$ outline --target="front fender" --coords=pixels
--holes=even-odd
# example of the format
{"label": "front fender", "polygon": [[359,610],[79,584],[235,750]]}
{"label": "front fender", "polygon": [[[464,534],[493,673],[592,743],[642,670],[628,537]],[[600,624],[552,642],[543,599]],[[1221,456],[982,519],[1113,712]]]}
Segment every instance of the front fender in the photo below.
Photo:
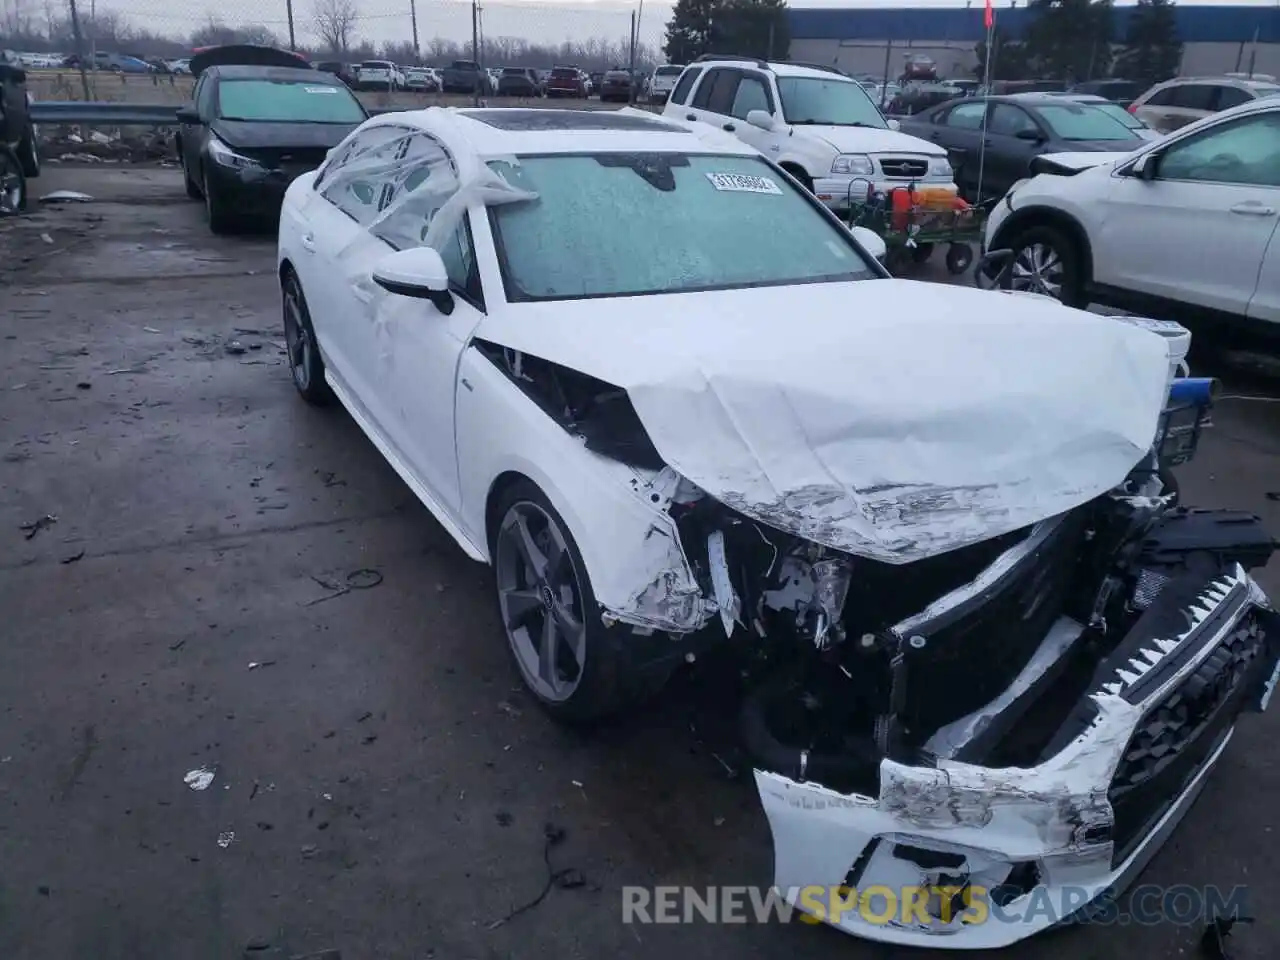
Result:
{"label": "front fender", "polygon": [[456,410],[457,450],[462,498],[462,522],[474,542],[489,552],[488,503],[496,482],[506,474],[519,474],[536,483],[562,517],[580,550],[599,604],[613,619],[643,627],[687,633],[698,628],[712,616],[688,563],[674,522],[665,509],[668,498],[659,491],[665,473],[640,470],[588,451],[582,441],[555,422],[474,346],[467,348],[460,363]]}

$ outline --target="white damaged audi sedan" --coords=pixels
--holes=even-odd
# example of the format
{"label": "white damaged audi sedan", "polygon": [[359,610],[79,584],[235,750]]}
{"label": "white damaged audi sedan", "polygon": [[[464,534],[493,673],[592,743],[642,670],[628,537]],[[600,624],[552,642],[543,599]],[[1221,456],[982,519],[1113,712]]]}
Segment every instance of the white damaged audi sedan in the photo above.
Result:
{"label": "white damaged audi sedan", "polygon": [[1205,381],[1176,381],[1194,430],[1170,431],[1170,342],[1153,324],[1125,323],[1039,298],[890,279],[858,237],[776,165],[724,132],[639,112],[435,108],[372,118],[287,190],[279,233],[279,273],[293,381],[307,402],[338,401],[469,557],[492,566],[497,608],[514,661],[531,694],[555,717],[581,723],[624,708],[714,643],[738,652],[753,682],[741,723],[775,844],[775,887],[804,911],[810,886],[952,891],[899,911],[819,911],[820,918],[858,936],[908,944],[982,948],[1016,942],[1133,879],[1195,799],[1243,713],[1265,709],[1277,676],[1280,619],[1248,571],[1266,565],[1275,545],[1256,516],[1183,507],[1167,467],[1189,455],[1212,389]]}

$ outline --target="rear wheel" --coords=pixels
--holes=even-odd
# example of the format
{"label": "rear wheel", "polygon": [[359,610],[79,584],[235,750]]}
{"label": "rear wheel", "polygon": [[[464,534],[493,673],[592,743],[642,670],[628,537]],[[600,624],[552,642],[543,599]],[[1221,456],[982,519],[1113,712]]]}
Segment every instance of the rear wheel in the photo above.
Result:
{"label": "rear wheel", "polygon": [[622,646],[630,631],[604,625],[582,556],[568,528],[544,494],[531,481],[519,480],[504,491],[497,506],[498,521],[492,552],[499,614],[517,670],[540,706],[555,719],[572,723],[588,722],[618,711],[631,700]]}
{"label": "rear wheel", "polygon": [[282,284],[283,314],[286,346],[294,385],[302,398],[311,405],[324,406],[331,402],[333,395],[324,375],[324,365],[319,350],[308,308],[298,277],[292,269],[287,269]]}

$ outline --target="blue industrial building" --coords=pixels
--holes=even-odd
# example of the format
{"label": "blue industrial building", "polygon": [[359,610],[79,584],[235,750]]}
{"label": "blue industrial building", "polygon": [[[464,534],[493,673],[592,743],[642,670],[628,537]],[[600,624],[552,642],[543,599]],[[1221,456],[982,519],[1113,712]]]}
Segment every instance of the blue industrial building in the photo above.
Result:
{"label": "blue industrial building", "polygon": [[[924,8],[919,7],[825,8],[791,8],[789,12],[793,59],[833,64],[851,72],[879,73],[887,56],[895,73],[902,60],[918,53],[933,57],[945,75],[968,75],[976,63],[972,48],[985,37],[983,2],[976,0],[970,7]],[[1181,74],[1205,75],[1244,70],[1274,74],[1280,71],[1280,5],[1175,5],[1174,11],[1184,49]],[[995,25],[1005,37],[1021,36],[1036,16],[1023,0],[1012,6],[1006,1],[995,5]],[[1113,42],[1123,43],[1134,7],[1121,6],[1114,8]]]}

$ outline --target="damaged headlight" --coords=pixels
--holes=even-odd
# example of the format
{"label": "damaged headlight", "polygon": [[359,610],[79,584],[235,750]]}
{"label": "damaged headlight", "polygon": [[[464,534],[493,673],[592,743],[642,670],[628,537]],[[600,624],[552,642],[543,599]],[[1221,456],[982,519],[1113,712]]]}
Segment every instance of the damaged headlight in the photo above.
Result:
{"label": "damaged headlight", "polygon": [[261,164],[251,158],[237,153],[219,139],[211,136],[208,142],[208,149],[210,157],[218,164],[237,169],[263,169]]}

